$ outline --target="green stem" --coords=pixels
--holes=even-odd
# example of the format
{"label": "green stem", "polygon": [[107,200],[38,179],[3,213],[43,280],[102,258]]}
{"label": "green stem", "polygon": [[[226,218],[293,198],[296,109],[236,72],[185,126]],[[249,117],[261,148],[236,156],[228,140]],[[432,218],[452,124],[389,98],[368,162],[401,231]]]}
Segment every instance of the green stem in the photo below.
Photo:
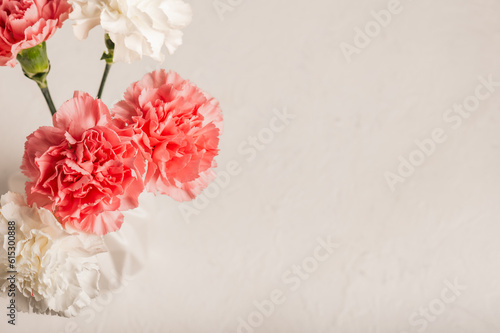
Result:
{"label": "green stem", "polygon": [[101,98],[104,88],[109,72],[111,68],[112,64],[108,63],[106,63],[106,64],[103,75],[101,81],[97,96],[98,99],[102,99]]}
{"label": "green stem", "polygon": [[39,84],[40,89],[46,101],[52,115],[53,115],[56,113],[56,109],[52,100],[50,92],[47,86],[43,87],[43,86]]}
{"label": "green stem", "polygon": [[104,72],[101,81],[99,89],[97,96],[98,99],[102,99],[101,98],[108,75],[110,70],[113,63],[114,53],[114,49],[115,45],[108,34],[105,34],[105,45],[107,49],[108,52],[104,52],[101,58],[101,60],[105,60],[106,64]]}

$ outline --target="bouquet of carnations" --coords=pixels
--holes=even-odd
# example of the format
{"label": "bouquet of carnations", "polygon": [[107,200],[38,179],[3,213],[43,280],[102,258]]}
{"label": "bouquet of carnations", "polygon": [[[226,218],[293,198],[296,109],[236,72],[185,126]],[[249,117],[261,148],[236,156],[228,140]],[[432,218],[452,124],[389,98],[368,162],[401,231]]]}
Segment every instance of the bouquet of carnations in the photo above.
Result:
{"label": "bouquet of carnations", "polygon": [[[168,195],[178,201],[193,200],[215,177],[214,168],[223,121],[218,102],[196,86],[172,71],[158,70],[148,74],[127,89],[121,101],[110,108],[100,100],[110,68],[114,62],[133,62],[147,55],[161,62],[163,46],[171,55],[182,42],[182,30],[191,21],[191,7],[180,0],[0,0],[0,66],[21,67],[23,74],[39,86],[51,113],[53,126],[41,127],[27,137],[21,169],[26,177],[25,194],[9,192],[0,198],[0,290],[4,296],[15,294],[17,310],[36,313],[75,316],[99,295],[99,266],[95,255],[107,251],[104,235],[118,231],[124,222],[123,212],[138,207],[140,194],[144,191]],[[72,97],[57,108],[52,101],[47,80],[51,65],[47,55],[46,41],[69,19],[73,20],[74,33],[78,39],[86,38],[90,29],[100,25],[103,29],[105,50],[101,59],[105,61],[105,69],[96,98],[85,92],[76,91]]]}

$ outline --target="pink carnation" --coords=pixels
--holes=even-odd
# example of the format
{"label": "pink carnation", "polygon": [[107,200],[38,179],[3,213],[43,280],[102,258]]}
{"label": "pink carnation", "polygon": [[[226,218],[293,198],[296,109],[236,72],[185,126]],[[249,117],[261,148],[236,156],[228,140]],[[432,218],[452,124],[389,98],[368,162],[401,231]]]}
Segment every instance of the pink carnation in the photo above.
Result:
{"label": "pink carnation", "polygon": [[30,180],[26,185],[28,203],[51,210],[63,225],[69,224],[81,231],[102,235],[119,229],[123,221],[123,215],[117,210],[128,210],[138,206],[138,198],[144,187],[142,176],[145,167],[144,160],[131,140],[133,133],[131,129],[120,129],[114,125],[107,107],[100,101],[84,93],[75,92],[74,98],[66,102],[53,117],[53,127],[41,127],[27,138],[23,160],[22,170]]}
{"label": "pink carnation", "polygon": [[0,66],[9,66],[14,67],[16,63],[16,56],[21,50],[33,47],[49,39],[68,17],[72,7],[66,0],[0,0]]}
{"label": "pink carnation", "polygon": [[140,81],[136,82],[129,87],[124,96],[124,100],[116,104],[111,111],[115,117],[134,129],[135,133],[135,140],[141,148],[145,157],[149,161],[145,181],[147,190],[151,192],[158,191],[180,201],[190,200],[194,198],[216,177],[212,170],[216,165],[214,158],[218,153],[219,136],[223,126],[222,114],[218,102],[189,81],[183,80],[177,73],[160,70],[148,74]]}

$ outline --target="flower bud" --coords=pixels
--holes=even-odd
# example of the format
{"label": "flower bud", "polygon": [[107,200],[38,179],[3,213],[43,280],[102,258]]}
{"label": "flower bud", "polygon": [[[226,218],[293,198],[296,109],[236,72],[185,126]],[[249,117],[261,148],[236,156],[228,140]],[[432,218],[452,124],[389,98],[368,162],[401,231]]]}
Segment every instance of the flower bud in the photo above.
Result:
{"label": "flower bud", "polygon": [[47,55],[46,47],[46,43],[44,42],[33,47],[20,51],[17,57],[18,62],[20,63],[23,70],[24,75],[38,84],[40,88],[47,88],[47,82],[46,78],[50,70],[50,62]]}

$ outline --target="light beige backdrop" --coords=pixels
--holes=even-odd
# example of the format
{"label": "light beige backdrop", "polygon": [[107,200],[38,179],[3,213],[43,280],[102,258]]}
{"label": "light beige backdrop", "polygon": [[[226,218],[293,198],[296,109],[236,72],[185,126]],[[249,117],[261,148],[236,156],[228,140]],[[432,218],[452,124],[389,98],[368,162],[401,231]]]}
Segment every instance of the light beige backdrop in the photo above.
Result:
{"label": "light beige backdrop", "polygon": [[[255,332],[428,333],[469,332],[495,333],[500,331],[500,82],[500,2],[493,0],[322,0],[310,1],[288,0],[221,0],[216,2],[193,0],[194,21],[185,31],[184,45],[161,65],[149,59],[129,65],[114,65],[103,98],[109,106],[119,100],[127,86],[155,68],[174,69],[220,100],[226,124],[218,160],[219,181],[194,204],[181,205],[169,198],[146,196],[153,217],[144,226],[150,254],[143,256],[144,269],[98,302],[83,316],[74,320],[19,314],[16,328],[6,325],[6,316],[0,310],[0,332]],[[24,78],[19,69],[0,68],[1,129],[0,188],[5,193],[8,176],[19,168],[25,137],[41,125],[50,125],[50,117],[36,85]],[[95,94],[101,73],[102,31],[97,28],[84,43],[75,40],[68,23],[48,44],[52,67],[49,83],[58,106],[78,89]]]}

